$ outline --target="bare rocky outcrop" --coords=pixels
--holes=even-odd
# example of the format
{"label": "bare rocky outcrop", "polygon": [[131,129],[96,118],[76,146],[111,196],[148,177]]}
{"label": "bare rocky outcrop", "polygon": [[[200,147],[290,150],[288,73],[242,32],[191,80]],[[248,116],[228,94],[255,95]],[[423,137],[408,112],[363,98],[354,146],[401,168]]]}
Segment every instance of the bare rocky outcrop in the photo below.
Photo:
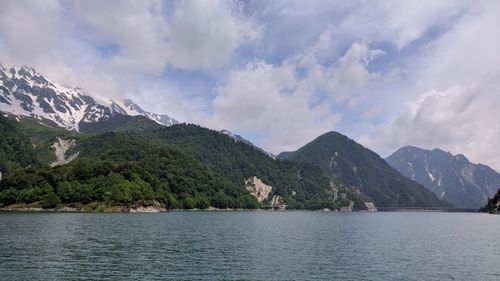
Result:
{"label": "bare rocky outcrop", "polygon": [[254,196],[258,201],[260,203],[268,198],[272,190],[272,187],[263,183],[258,177],[255,176],[245,181],[246,189],[246,190],[250,192],[250,194]]}
{"label": "bare rocky outcrop", "polygon": [[128,211],[131,213],[151,213],[162,212],[166,211],[166,209],[153,206],[138,206],[136,207],[131,207]]}
{"label": "bare rocky outcrop", "polygon": [[376,212],[377,210],[377,209],[374,203],[372,202],[364,202],[364,204],[369,212]]}
{"label": "bare rocky outcrop", "polygon": [[271,205],[273,208],[284,209],[286,208],[286,205],[283,199],[280,195],[274,195],[271,200]]}
{"label": "bare rocky outcrop", "polygon": [[161,204],[157,201],[151,201],[141,204],[135,204],[128,208],[128,212],[133,213],[151,213],[162,212],[166,211],[166,208]]}
{"label": "bare rocky outcrop", "polygon": [[67,157],[66,158],[66,154],[70,148],[72,148],[76,143],[75,139],[72,139],[64,140],[58,137],[56,141],[56,142],[50,147],[54,149],[54,152],[56,157],[56,161],[50,164],[51,167],[66,164],[77,158],[79,154],[79,152],[76,153]]}

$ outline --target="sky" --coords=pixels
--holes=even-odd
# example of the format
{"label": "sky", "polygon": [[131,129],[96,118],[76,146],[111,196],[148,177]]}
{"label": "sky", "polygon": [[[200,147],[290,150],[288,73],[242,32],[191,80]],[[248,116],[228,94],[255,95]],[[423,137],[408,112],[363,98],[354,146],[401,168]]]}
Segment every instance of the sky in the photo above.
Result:
{"label": "sky", "polygon": [[437,148],[466,155],[473,162],[487,164],[500,171],[500,1],[331,1],[310,0],[236,1],[199,0],[195,1],[134,1],[0,0],[0,63],[14,65],[30,65],[54,80],[74,87],[78,86],[95,95],[113,99],[130,98],[145,109],[159,113],[165,113],[182,122],[194,123],[215,129],[226,129],[238,134],[273,153],[294,150],[326,132],[336,130],[348,136],[385,157],[403,145],[413,145],[428,149]]}

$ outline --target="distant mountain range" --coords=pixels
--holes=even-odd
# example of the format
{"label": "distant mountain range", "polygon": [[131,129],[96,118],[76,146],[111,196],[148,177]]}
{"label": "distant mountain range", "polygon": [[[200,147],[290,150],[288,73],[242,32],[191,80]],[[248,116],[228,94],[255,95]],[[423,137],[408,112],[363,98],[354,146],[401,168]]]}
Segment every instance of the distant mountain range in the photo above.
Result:
{"label": "distant mountain range", "polygon": [[[153,204],[167,208],[205,208],[209,206],[224,208],[249,208],[262,207],[302,209],[366,209],[371,201],[378,207],[450,207],[450,202],[458,206],[483,206],[498,187],[498,174],[484,165],[472,165],[464,156],[422,156],[411,158],[416,152],[397,152],[385,161],[380,156],[338,132],[325,133],[295,152],[284,152],[275,157],[240,136],[226,130],[215,131],[195,125],[180,124],[171,117],[146,111],[130,100],[117,101],[103,99],[77,88],[69,88],[50,80],[29,66],[11,67],[0,66],[0,183],[0,205],[17,203],[53,206],[61,203],[98,209],[115,205]],[[455,167],[456,173],[443,169]]]}
{"label": "distant mountain range", "polygon": [[57,83],[51,80],[31,67],[27,66],[17,67],[9,67],[0,65],[0,111],[7,112],[17,115],[28,116],[38,119],[45,119],[53,121],[59,126],[69,130],[80,131],[85,124],[99,122],[118,114],[133,116],[143,116],[162,125],[169,126],[179,122],[168,116],[145,111],[128,99],[122,101],[108,100],[85,92],[79,88],[70,88]]}
{"label": "distant mountain range", "polygon": [[294,152],[285,152],[278,155],[279,159],[310,162],[317,165],[330,175],[339,180],[348,186],[358,188],[362,193],[367,195],[372,198],[377,206],[386,207],[413,206],[411,207],[429,207],[450,206],[450,204],[437,198],[434,194],[421,185],[405,177],[398,172],[384,161],[379,155],[357,143],[353,140],[337,132],[330,132],[321,136]]}
{"label": "distant mountain range", "polygon": [[471,163],[463,154],[453,155],[440,149],[428,150],[412,146],[406,146],[401,148],[385,159],[387,162],[405,176],[420,183],[432,191],[440,198],[448,201],[452,203],[457,207],[474,208],[478,208],[484,205],[490,197],[494,195],[500,187],[500,174],[486,165]]}
{"label": "distant mountain range", "polygon": [[[60,205],[95,211],[112,209],[116,205],[126,208],[137,206],[158,206],[162,209],[185,209],[214,207],[219,208],[275,208],[306,209],[341,208],[350,201],[334,200],[331,193],[332,179],[317,166],[307,163],[276,160],[254,146],[242,141],[236,141],[225,134],[195,125],[180,124],[172,126],[162,126],[145,117],[117,115],[96,123],[109,122],[106,126],[98,126],[102,131],[90,134],[62,129],[53,122],[4,113],[0,115],[0,193],[0,207],[18,204],[22,206],[53,208]],[[362,201],[361,196],[338,184],[338,191],[347,194],[346,200]],[[118,119],[117,123],[108,121]]]}

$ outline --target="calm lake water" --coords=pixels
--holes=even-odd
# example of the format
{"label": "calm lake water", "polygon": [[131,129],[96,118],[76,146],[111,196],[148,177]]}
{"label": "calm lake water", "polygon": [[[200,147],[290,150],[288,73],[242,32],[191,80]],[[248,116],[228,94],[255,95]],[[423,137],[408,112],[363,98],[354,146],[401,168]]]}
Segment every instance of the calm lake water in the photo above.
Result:
{"label": "calm lake water", "polygon": [[500,215],[460,213],[347,213],[257,211],[253,212],[175,212],[152,214],[90,214],[68,213],[0,213],[0,280],[6,280],[496,280],[500,280]]}

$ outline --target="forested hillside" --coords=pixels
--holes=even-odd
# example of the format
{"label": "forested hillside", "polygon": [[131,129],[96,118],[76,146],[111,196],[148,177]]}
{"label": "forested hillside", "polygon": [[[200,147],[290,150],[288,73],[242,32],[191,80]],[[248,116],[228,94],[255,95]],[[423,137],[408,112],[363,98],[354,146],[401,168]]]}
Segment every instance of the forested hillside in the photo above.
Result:
{"label": "forested hillside", "polygon": [[294,152],[282,153],[277,157],[297,161],[304,161],[318,165],[326,172],[346,185],[359,188],[365,194],[372,198],[378,206],[394,207],[407,206],[419,207],[450,206],[447,202],[439,200],[433,193],[421,185],[403,176],[383,160],[380,156],[345,136],[336,132],[330,132],[321,136]]}
{"label": "forested hillside", "polygon": [[[105,125],[94,124],[100,129],[91,134],[72,132],[52,127],[29,118],[20,122],[4,118],[1,123],[6,132],[5,136],[11,136],[19,141],[6,141],[10,143],[17,143],[18,148],[7,151],[5,159],[17,159],[13,150],[28,158],[14,165],[0,182],[0,205],[31,204],[48,208],[61,205],[98,210],[113,206],[145,205],[158,202],[168,209],[183,209],[215,207],[220,208],[247,208],[270,207],[272,198],[290,208],[306,209],[335,208],[348,204],[348,200],[334,202],[332,198],[332,187],[344,192],[344,184],[332,179],[318,167],[310,163],[275,160],[256,148],[215,131],[193,125],[177,125],[170,127],[161,127],[140,116],[134,117],[128,116],[114,122],[107,121]],[[53,159],[46,154],[53,154],[51,144],[59,138],[76,141],[64,154],[79,156],[68,164],[51,167],[47,166]],[[246,181],[255,176],[273,189],[261,204],[245,189]],[[345,193],[361,207],[365,197],[346,189]],[[101,130],[115,132],[97,133]]]}

